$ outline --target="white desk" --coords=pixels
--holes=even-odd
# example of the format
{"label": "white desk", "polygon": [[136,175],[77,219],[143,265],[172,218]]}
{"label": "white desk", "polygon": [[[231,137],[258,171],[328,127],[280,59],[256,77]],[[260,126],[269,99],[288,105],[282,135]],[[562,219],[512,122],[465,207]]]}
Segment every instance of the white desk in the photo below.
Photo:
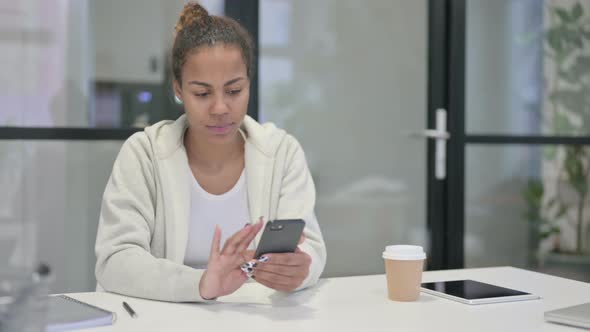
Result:
{"label": "white desk", "polygon": [[[113,326],[85,330],[94,332],[113,331],[260,331],[302,332],[313,331],[448,331],[584,331],[579,329],[544,322],[543,312],[549,310],[590,301],[590,284],[509,267],[490,268],[424,272],[423,281],[463,279],[468,278],[534,293],[541,296],[541,300],[471,306],[425,294],[421,294],[420,301],[409,303],[394,302],[387,299],[385,277],[381,275],[324,279],[314,288],[290,295],[276,293],[255,283],[245,285],[236,293],[220,299],[221,303],[203,304],[196,303],[186,304],[160,302],[126,297],[108,293],[77,293],[68,295],[116,312],[119,317]],[[127,300],[140,316],[133,320],[122,307],[122,300]]]}

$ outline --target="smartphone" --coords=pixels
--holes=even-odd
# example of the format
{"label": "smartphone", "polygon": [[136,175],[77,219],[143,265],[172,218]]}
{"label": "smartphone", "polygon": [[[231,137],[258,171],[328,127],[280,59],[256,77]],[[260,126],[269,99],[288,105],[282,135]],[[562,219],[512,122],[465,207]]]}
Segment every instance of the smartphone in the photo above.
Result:
{"label": "smartphone", "polygon": [[284,219],[271,221],[266,224],[255,254],[256,259],[267,253],[285,253],[294,252],[297,246],[306,223],[301,219]]}

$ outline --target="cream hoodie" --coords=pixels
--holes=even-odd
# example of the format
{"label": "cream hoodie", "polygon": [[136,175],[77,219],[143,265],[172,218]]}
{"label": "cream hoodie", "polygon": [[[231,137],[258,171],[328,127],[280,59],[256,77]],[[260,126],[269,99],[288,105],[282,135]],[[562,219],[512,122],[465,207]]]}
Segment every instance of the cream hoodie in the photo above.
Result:
{"label": "cream hoodie", "polygon": [[[204,270],[195,269],[183,264],[188,239],[189,225],[191,173],[182,139],[188,124],[184,115],[175,121],[161,121],[130,137],[124,144],[114,164],[113,170],[104,193],[95,248],[97,259],[95,271],[99,289],[132,296],[158,300],[181,302],[204,301],[199,294],[198,285]],[[260,124],[246,115],[241,130],[245,137],[245,165],[250,221],[256,221],[261,215],[267,220],[298,218],[304,219],[306,223],[304,233],[307,240],[298,247],[312,258],[309,274],[298,289],[303,289],[316,283],[322,273],[326,260],[326,249],[314,211],[315,199],[315,189],[302,148],[294,138],[272,124]],[[254,240],[256,246],[262,232]]]}

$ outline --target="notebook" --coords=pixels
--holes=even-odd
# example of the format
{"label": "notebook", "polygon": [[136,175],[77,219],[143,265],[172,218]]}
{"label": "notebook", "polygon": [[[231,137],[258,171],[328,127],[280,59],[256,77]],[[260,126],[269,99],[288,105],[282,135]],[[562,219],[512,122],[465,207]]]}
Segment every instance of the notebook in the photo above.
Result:
{"label": "notebook", "polygon": [[94,327],[112,325],[116,318],[116,314],[95,306],[75,299],[65,295],[58,296],[50,296],[48,302],[48,310],[46,332],[56,332]]}
{"label": "notebook", "polygon": [[582,304],[559,309],[551,311],[545,312],[544,316],[546,321],[563,324],[590,329],[590,302],[588,303]]}

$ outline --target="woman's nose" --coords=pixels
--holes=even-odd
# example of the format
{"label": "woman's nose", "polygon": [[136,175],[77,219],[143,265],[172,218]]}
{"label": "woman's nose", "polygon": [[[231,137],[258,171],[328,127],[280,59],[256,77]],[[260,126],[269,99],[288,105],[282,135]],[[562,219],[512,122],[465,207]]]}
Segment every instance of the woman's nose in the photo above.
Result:
{"label": "woman's nose", "polygon": [[220,96],[215,99],[215,100],[211,108],[210,113],[214,115],[221,115],[225,114],[229,112],[229,108],[226,102],[223,97],[224,96]]}

